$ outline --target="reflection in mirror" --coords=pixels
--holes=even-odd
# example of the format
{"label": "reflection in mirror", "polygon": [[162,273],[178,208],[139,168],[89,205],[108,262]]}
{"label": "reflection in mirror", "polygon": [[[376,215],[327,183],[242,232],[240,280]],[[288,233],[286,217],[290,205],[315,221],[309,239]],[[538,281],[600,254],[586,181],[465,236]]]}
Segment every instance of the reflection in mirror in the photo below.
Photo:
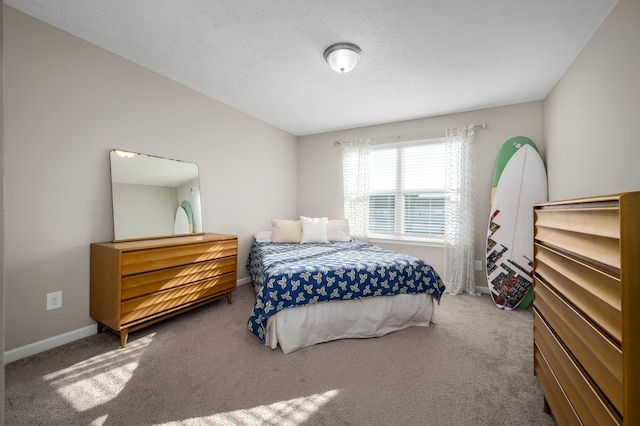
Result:
{"label": "reflection in mirror", "polygon": [[198,168],[197,164],[115,149],[110,151],[114,231],[114,241],[198,233],[202,233],[202,222]]}

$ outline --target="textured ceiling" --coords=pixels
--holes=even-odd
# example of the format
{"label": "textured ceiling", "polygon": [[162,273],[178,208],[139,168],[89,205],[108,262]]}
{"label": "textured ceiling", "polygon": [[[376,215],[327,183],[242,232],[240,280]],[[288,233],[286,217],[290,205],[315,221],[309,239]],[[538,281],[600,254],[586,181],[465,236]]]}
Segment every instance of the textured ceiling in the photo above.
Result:
{"label": "textured ceiling", "polygon": [[[8,5],[295,135],[303,135],[544,99],[616,4],[617,0],[291,0],[4,0]],[[324,49],[335,42],[351,42],[360,46],[364,54],[355,70],[343,75],[333,72],[323,60]]]}

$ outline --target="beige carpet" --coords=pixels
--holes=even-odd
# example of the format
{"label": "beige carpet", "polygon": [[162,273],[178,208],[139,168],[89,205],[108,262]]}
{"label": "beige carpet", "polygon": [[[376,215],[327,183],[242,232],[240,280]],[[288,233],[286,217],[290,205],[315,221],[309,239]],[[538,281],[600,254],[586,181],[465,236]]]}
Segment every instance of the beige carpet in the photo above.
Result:
{"label": "beige carpet", "polygon": [[126,348],[119,350],[119,339],[111,332],[96,335],[6,365],[5,425],[375,425],[554,425],[552,417],[543,412],[542,394],[532,371],[532,321],[530,309],[507,312],[498,310],[487,295],[481,297],[445,295],[437,309],[438,323],[426,328],[412,328],[374,339],[336,341],[305,348],[287,355],[265,347],[245,329],[253,298],[252,288],[247,284],[238,288],[232,305],[221,301],[133,333]]}

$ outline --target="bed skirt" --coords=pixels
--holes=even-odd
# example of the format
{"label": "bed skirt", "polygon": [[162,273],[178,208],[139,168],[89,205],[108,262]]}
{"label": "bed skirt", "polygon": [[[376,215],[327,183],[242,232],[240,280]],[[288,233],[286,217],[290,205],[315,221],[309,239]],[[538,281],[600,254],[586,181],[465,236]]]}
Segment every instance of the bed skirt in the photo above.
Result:
{"label": "bed skirt", "polygon": [[289,353],[307,346],[339,339],[352,338],[366,338],[377,337],[413,326],[427,326],[434,321],[434,298],[430,295],[422,293],[420,294],[404,294],[327,302],[284,309],[268,319],[265,340],[265,345],[274,349],[279,345],[284,353]]}

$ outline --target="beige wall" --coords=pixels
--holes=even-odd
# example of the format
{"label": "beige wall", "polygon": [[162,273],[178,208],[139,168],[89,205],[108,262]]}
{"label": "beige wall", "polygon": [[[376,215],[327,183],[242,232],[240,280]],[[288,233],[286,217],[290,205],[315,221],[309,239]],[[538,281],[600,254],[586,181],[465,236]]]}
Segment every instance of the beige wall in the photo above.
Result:
{"label": "beige wall", "polygon": [[[395,123],[300,137],[298,151],[298,210],[301,215],[312,216],[328,216],[332,218],[343,217],[342,161],[340,148],[334,146],[334,141],[344,141],[361,138],[375,138],[416,133],[423,137],[444,137],[444,129],[461,125],[487,123],[487,128],[478,130],[475,140],[476,182],[475,212],[476,216],[475,229],[475,250],[477,259],[483,259],[482,254],[486,252],[486,236],[490,205],[490,192],[492,175],[497,153],[503,143],[511,137],[520,135],[530,137],[536,144],[544,157],[545,146],[543,136],[543,102],[539,101],[503,107]],[[431,263],[438,271],[442,270],[442,248],[435,247],[381,244],[380,245],[421,258]],[[477,286],[487,286],[485,272],[477,272],[476,277]]]}
{"label": "beige wall", "polygon": [[553,200],[640,190],[640,134],[637,127],[640,117],[640,0],[621,0],[595,34],[545,101],[545,130],[550,198]]}
{"label": "beige wall", "polygon": [[[89,243],[113,239],[109,166],[109,149],[118,148],[199,163],[204,230],[239,235],[239,271],[241,278],[248,275],[244,266],[254,231],[270,226],[269,218],[293,216],[296,212],[297,168],[297,138],[184,87],[8,7],[4,11],[5,51],[5,235],[5,286],[6,349],[9,350],[94,324],[89,315]],[[46,312],[46,293],[63,290],[63,308]]]}

